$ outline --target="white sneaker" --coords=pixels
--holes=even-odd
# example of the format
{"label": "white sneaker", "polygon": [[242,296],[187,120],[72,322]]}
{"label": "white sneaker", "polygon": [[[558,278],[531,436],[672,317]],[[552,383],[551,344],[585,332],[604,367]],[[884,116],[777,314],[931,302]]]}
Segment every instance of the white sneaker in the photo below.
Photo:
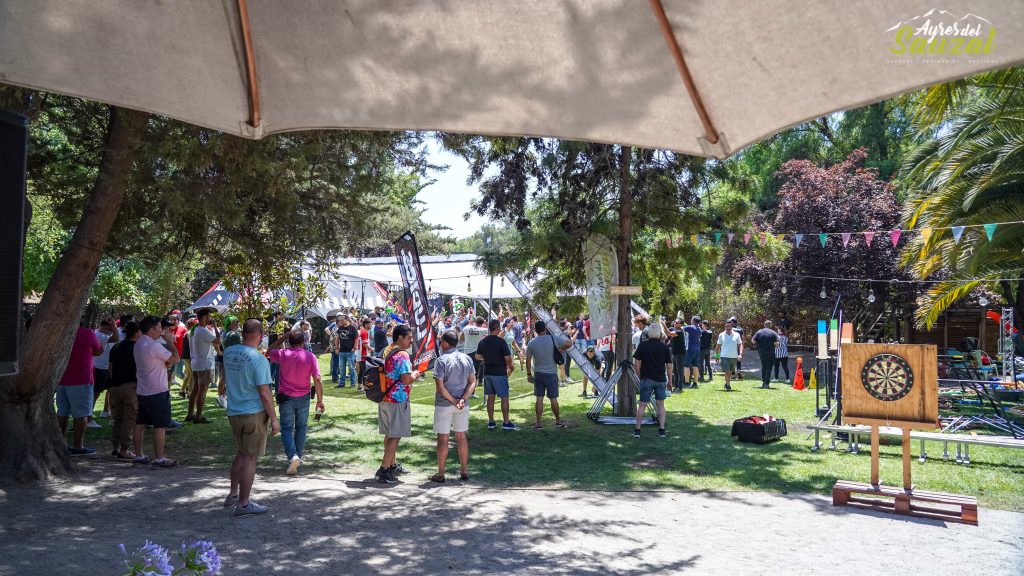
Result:
{"label": "white sneaker", "polygon": [[226,409],[227,407],[227,401],[226,396],[218,395],[217,398],[217,402],[220,407]]}
{"label": "white sneaker", "polygon": [[237,517],[249,515],[257,515],[266,513],[268,509],[266,505],[261,505],[252,500],[250,500],[247,506],[242,507],[237,505],[233,515]]}
{"label": "white sneaker", "polygon": [[98,429],[102,428],[102,427],[99,423],[94,420],[89,420],[86,425],[87,428],[94,429]]}
{"label": "white sneaker", "polygon": [[301,458],[297,455],[293,455],[290,461],[288,468],[286,472],[287,475],[296,475],[298,468],[302,463]]}
{"label": "white sneaker", "polygon": [[111,415],[109,411],[101,411],[99,415],[100,418],[105,418],[109,419]]}

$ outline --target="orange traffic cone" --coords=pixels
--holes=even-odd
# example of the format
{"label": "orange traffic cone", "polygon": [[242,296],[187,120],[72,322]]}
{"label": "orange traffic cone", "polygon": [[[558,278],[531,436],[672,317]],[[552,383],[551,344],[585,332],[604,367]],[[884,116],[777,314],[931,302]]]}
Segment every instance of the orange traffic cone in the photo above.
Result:
{"label": "orange traffic cone", "polygon": [[796,390],[802,390],[805,388],[804,383],[804,376],[802,366],[802,357],[798,356],[796,360],[796,370],[792,388]]}

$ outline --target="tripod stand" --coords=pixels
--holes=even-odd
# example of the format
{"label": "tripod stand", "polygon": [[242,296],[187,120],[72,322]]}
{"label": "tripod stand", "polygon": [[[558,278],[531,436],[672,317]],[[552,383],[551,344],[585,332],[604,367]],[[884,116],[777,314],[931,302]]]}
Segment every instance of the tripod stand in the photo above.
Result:
{"label": "tripod stand", "polygon": [[[623,374],[633,382],[635,388],[639,389],[639,378],[631,361],[627,360],[621,363],[608,380],[603,382],[598,382],[599,393],[597,398],[587,414],[588,418],[602,424],[635,425],[635,416],[602,416],[602,412],[606,404],[615,405],[615,385]],[[650,425],[658,425],[657,416],[653,401],[647,405],[647,414],[641,424]]]}

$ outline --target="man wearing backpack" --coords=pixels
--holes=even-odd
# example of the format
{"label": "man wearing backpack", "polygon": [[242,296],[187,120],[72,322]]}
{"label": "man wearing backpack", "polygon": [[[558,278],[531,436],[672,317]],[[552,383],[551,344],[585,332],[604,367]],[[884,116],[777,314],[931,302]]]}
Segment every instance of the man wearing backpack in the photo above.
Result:
{"label": "man wearing backpack", "polygon": [[385,396],[378,405],[378,419],[379,433],[384,436],[384,452],[380,467],[375,475],[380,483],[397,483],[396,475],[405,471],[396,461],[397,449],[401,438],[411,436],[411,415],[409,402],[412,383],[421,377],[421,372],[413,370],[407,349],[412,345],[412,329],[406,324],[395,326],[392,332],[393,343],[385,350],[384,359]]}
{"label": "man wearing backpack", "polygon": [[469,454],[467,433],[470,419],[468,401],[476,385],[476,380],[473,363],[467,355],[457,351],[458,337],[455,331],[445,331],[441,337],[441,356],[436,360],[433,371],[436,389],[434,419],[434,431],[437,435],[437,453],[438,473],[428,478],[431,481],[441,483],[445,482],[445,469],[449,448],[449,434],[455,432],[457,452],[460,464],[460,479],[464,481],[469,479],[468,472],[468,460]]}
{"label": "man wearing backpack", "polygon": [[559,394],[558,365],[556,354],[561,357],[562,353],[573,345],[571,341],[561,336],[557,338],[547,333],[545,321],[538,321],[535,325],[535,337],[529,341],[526,351],[526,368],[528,381],[534,385],[536,420],[535,429],[542,429],[541,419],[543,411],[543,401],[545,394],[549,399],[556,427],[565,427],[560,417],[559,404],[557,399]]}

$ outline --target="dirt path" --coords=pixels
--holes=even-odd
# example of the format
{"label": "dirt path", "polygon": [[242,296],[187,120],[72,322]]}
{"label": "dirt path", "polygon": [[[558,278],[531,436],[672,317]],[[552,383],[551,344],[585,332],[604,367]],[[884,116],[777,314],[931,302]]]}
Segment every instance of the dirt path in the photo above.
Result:
{"label": "dirt path", "polygon": [[833,508],[828,498],[815,495],[779,495],[762,493],[616,492],[485,488],[468,484],[428,485],[422,472],[396,486],[381,486],[353,477],[258,477],[254,496],[272,508],[267,516],[235,519],[219,505],[227,489],[227,475],[201,469],[141,471],[104,464],[87,464],[79,480],[43,487],[0,490],[0,575],[71,573],[93,576],[122,573],[117,544],[138,547],[147,538],[171,547],[190,537],[212,538],[224,558],[224,574],[591,574],[801,574],[919,575],[926,566],[962,574],[1024,574],[1024,513],[981,510],[979,527],[889,516],[872,512]]}

